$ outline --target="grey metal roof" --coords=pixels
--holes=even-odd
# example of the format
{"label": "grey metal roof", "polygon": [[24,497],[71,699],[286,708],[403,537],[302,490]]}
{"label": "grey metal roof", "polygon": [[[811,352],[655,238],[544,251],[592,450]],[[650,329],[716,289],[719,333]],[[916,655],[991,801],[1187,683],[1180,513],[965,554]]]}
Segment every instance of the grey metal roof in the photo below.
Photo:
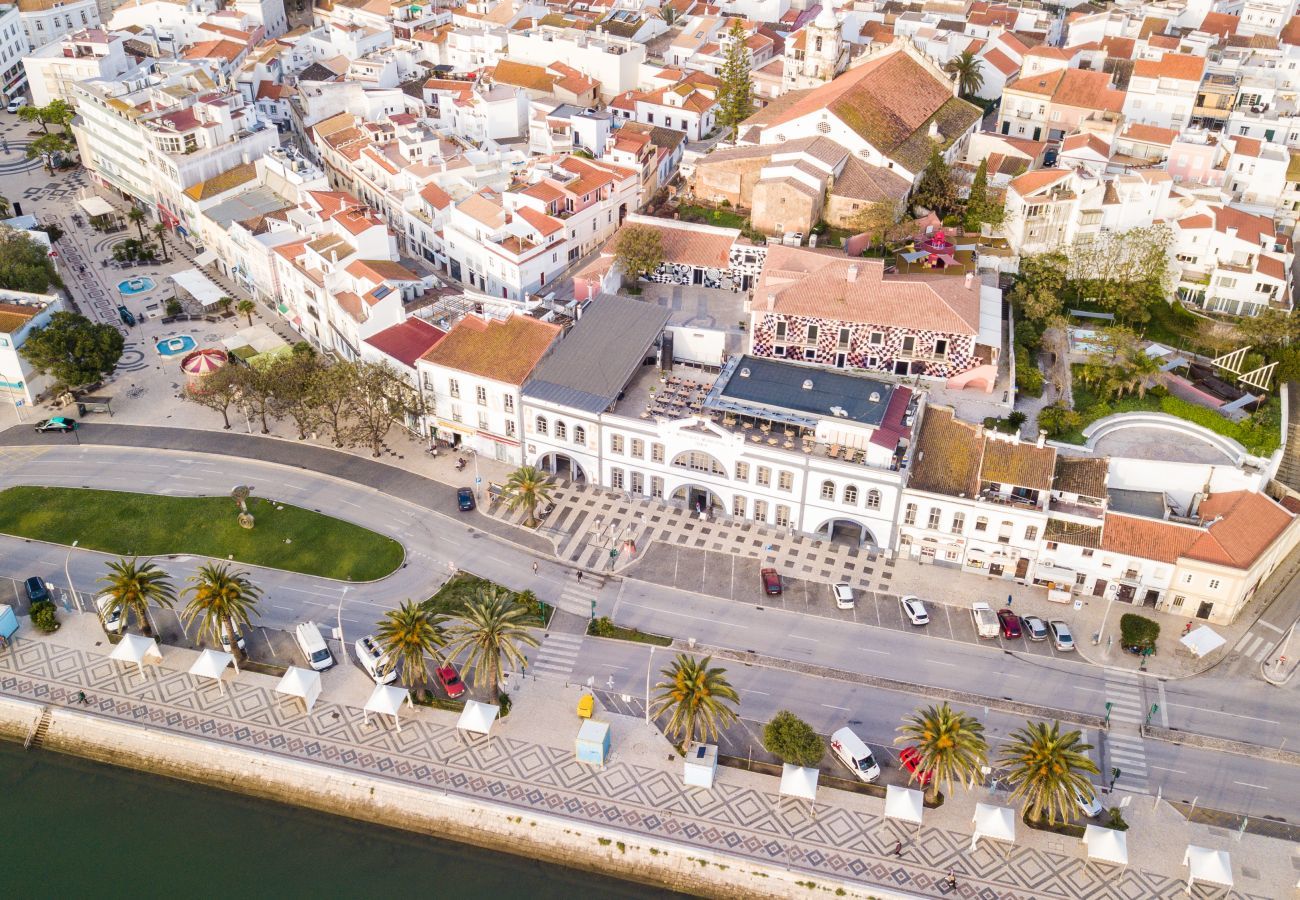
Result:
{"label": "grey metal roof", "polygon": [[231,224],[292,207],[294,204],[262,185],[220,203],[207,210],[204,215],[224,229],[228,229]]}
{"label": "grey metal roof", "polygon": [[1111,488],[1107,491],[1110,511],[1163,520],[1168,512],[1163,492]]}
{"label": "grey metal roof", "polygon": [[787,418],[800,424],[813,424],[820,419],[840,419],[877,427],[883,420],[894,390],[894,385],[874,379],[795,363],[746,355],[732,361],[717,381],[706,402],[707,407],[751,414],[760,408],[772,411],[787,410],[801,415]]}
{"label": "grey metal roof", "polygon": [[669,311],[655,304],[619,296],[602,296],[584,306],[578,320],[566,336],[537,367],[522,392],[525,397],[561,404],[594,413],[602,412],[612,405],[643,363],[668,321]]}

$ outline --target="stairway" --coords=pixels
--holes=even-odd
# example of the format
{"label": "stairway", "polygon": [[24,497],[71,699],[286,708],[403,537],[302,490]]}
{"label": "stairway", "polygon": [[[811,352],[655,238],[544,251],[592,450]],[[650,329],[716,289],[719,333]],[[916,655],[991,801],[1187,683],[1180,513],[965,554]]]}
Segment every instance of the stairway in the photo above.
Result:
{"label": "stairway", "polygon": [[44,705],[39,719],[32,731],[28,734],[24,744],[24,749],[29,749],[34,746],[40,749],[48,732],[52,720],[51,707]]}
{"label": "stairway", "polygon": [[1287,426],[1282,457],[1275,479],[1293,491],[1300,492],[1300,383],[1291,382],[1285,385],[1287,409]]}

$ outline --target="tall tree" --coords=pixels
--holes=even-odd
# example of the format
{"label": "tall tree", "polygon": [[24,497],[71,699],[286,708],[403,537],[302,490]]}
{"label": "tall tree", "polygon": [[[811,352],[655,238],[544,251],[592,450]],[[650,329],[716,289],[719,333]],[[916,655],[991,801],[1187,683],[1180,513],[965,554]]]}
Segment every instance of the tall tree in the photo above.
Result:
{"label": "tall tree", "polygon": [[975,96],[983,85],[983,76],[981,70],[981,61],[969,50],[965,50],[946,64],[945,69],[948,73],[955,76],[960,94],[967,97]]}
{"label": "tall tree", "polygon": [[187,386],[185,390],[185,398],[197,404],[221,413],[223,417],[223,429],[230,430],[229,411],[232,406],[236,405],[241,396],[241,373],[235,365],[228,365],[205,377],[201,383]]}
{"label": "tall tree", "polygon": [[1143,342],[1135,332],[1123,326],[1114,326],[1098,330],[1092,340],[1095,348],[1079,372],[1084,382],[1109,398],[1119,399],[1131,393],[1141,397],[1157,382],[1160,370],[1159,361],[1147,353]]}
{"label": "tall tree", "polygon": [[1021,258],[1018,277],[1009,294],[1010,302],[1020,310],[1024,317],[1041,326],[1060,316],[1064,309],[1062,296],[1066,287],[1069,262],[1064,253],[1045,253]]}
{"label": "tall tree", "polygon": [[236,305],[236,311],[240,314],[246,316],[248,324],[251,328],[252,322],[252,315],[256,308],[256,304],[250,299],[241,299]]}
{"label": "tall tree", "polygon": [[335,447],[351,446],[353,442],[348,420],[352,391],[357,379],[357,366],[349,361],[340,361],[323,369],[317,377],[318,403],[318,414],[321,422],[328,428]]}
{"label": "tall tree", "polygon": [[763,745],[766,750],[781,759],[784,763],[804,767],[816,767],[825,754],[825,745],[822,739],[808,723],[786,710],[780,710],[765,726],[763,732]]}
{"label": "tall tree", "polygon": [[160,222],[152,226],[152,232],[154,233],[157,244],[163,256],[163,262],[169,261],[169,256],[165,240],[165,236],[167,232],[167,227],[164,223]]}
{"label": "tall tree", "polygon": [[0,288],[31,293],[47,293],[51,287],[63,287],[63,283],[45,245],[38,242],[25,232],[7,228],[0,228]]}
{"label": "tall tree", "polygon": [[527,510],[528,516],[525,527],[534,527],[536,523],[536,507],[550,499],[552,483],[549,477],[537,468],[530,466],[522,466],[510,474],[503,488],[502,498],[508,509],[514,511],[522,508]]}
{"label": "tall tree", "polygon": [[278,386],[273,375],[273,365],[264,362],[252,364],[236,366],[239,394],[239,402],[244,405],[251,414],[259,420],[262,434],[270,433],[269,418],[279,418],[279,408],[277,404]]}
{"label": "tall tree", "polygon": [[33,123],[38,124],[43,132],[48,134],[47,120],[43,114],[43,108],[29,105],[19,109],[18,114],[20,121],[30,124]]}
{"label": "tall tree", "polygon": [[403,408],[398,397],[401,375],[388,363],[361,362],[355,368],[356,376],[349,399],[348,413],[355,442],[370,447],[373,457],[381,456],[384,440]]}
{"label": "tall tree", "polygon": [[926,166],[914,187],[912,195],[913,203],[932,211],[942,217],[954,211],[958,205],[957,189],[951,172],[940,150],[939,143],[932,143],[930,156]]}
{"label": "tall tree", "polygon": [[288,417],[296,427],[301,441],[321,423],[321,379],[323,363],[315,354],[292,353],[277,358],[269,366],[265,376],[269,382],[275,385],[275,404],[277,412]]}
{"label": "tall tree", "polygon": [[96,323],[77,313],[61,311],[53,314],[47,325],[36,329],[29,334],[19,352],[37,371],[53,378],[56,393],[98,381],[113,371],[123,352],[124,339],[121,333],[111,325]]}
{"label": "tall tree", "polygon": [[624,225],[615,238],[615,257],[623,272],[634,281],[643,275],[653,273],[664,262],[664,253],[661,237],[658,229],[641,225]]}
{"label": "tall tree", "polygon": [[1237,332],[1244,341],[1257,348],[1266,349],[1274,349],[1287,345],[1300,338],[1300,318],[1292,312],[1273,308],[1265,308],[1256,315],[1242,318],[1234,323]]}
{"label": "tall tree", "polygon": [[407,599],[397,610],[388,610],[378,624],[376,635],[380,644],[388,656],[391,665],[398,668],[401,680],[410,689],[428,678],[427,659],[445,643],[445,636],[441,627],[442,617],[432,615],[421,606]]}
{"label": "tall tree", "polygon": [[40,117],[43,122],[60,126],[66,139],[72,140],[71,123],[75,116],[75,109],[63,99],[56,99],[40,109]]}
{"label": "tall tree", "polygon": [[231,637],[231,652],[238,658],[243,656],[234,637],[250,624],[250,615],[258,615],[256,607],[262,593],[247,577],[246,572],[232,572],[226,564],[208,564],[200,567],[196,574],[188,579],[190,585],[181,594],[190,597],[183,614],[188,626],[197,620],[200,626],[198,632],[199,639],[207,638],[219,644],[223,630]]}
{"label": "tall tree", "polygon": [[1061,733],[1059,722],[1036,722],[1015,731],[1002,749],[998,764],[1009,769],[1008,781],[1013,787],[1011,798],[1025,800],[1025,817],[1035,821],[1047,820],[1050,824],[1063,824],[1072,818],[1077,807],[1076,793],[1090,800],[1095,794],[1095,789],[1087,774],[1098,774],[1098,767],[1087,754],[1093,746],[1084,742],[1078,730]]}
{"label": "tall tree", "polygon": [[1167,225],[1157,225],[1129,229],[1123,232],[1109,232],[1085,236],[1069,249],[1070,276],[1077,284],[1082,296],[1115,315],[1122,323],[1139,324],[1149,320],[1151,307],[1155,302],[1168,302],[1172,284],[1170,261],[1173,233]]}
{"label": "tall tree", "polygon": [[964,226],[967,231],[979,232],[981,224],[1000,225],[1004,217],[1004,206],[989,194],[987,174],[987,160],[983,159],[979,163],[971,186],[966,205]]}
{"label": "tall tree", "polygon": [[879,246],[883,254],[891,231],[899,222],[903,214],[902,204],[892,198],[871,202],[847,221],[848,227],[860,233],[868,233],[877,236]]}
{"label": "tall tree", "polygon": [[132,206],[127,213],[127,218],[131,223],[135,224],[139,232],[140,240],[143,244],[145,240],[144,224],[147,218],[145,212],[137,206]]}
{"label": "tall tree", "polygon": [[896,743],[912,743],[921,757],[912,778],[918,777],[918,773],[929,772],[934,776],[929,789],[932,793],[942,789],[949,793],[954,782],[974,783],[987,759],[988,748],[983,732],[983,725],[970,715],[955,711],[946,702],[938,706],[930,706],[904,718]]}
{"label": "tall tree", "polygon": [[735,708],[740,704],[740,697],[725,677],[725,669],[710,667],[711,657],[700,659],[680,653],[671,665],[660,671],[664,679],[656,684],[657,694],[651,704],[651,713],[657,719],[667,713],[668,721],[663,733],[671,740],[678,739],[683,747],[699,738],[705,740],[713,738],[726,726],[739,718]]}
{"label": "tall tree", "polygon": [[741,20],[736,18],[727,33],[727,41],[717,97],[718,103],[717,123],[733,140],[739,125],[754,113],[753,90],[751,76],[751,55],[747,44],[748,36]]}
{"label": "tall tree", "polygon": [[519,603],[504,589],[492,587],[482,589],[464,605],[459,621],[448,627],[447,655],[452,658],[463,650],[468,651],[466,665],[472,668],[471,681],[476,688],[489,687],[493,700],[501,683],[502,661],[523,670],[528,665],[522,646],[537,647],[539,642],[526,625],[529,610]]}
{"label": "tall tree", "polygon": [[148,617],[148,609],[150,605],[166,608],[173,606],[176,596],[168,574],[150,559],[141,563],[137,557],[130,560],[122,559],[108,564],[108,573],[97,580],[104,585],[100,594],[109,598],[105,613],[120,613],[124,631],[133,617],[144,634],[151,634],[152,630]]}

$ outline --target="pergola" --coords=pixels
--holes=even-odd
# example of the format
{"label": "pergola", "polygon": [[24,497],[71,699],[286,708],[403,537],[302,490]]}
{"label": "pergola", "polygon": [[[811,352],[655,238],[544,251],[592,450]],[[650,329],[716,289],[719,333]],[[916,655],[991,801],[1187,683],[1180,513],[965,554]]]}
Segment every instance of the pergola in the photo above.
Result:
{"label": "pergola", "polygon": [[126,632],[110,654],[110,659],[136,665],[143,681],[145,678],[144,663],[159,664],[162,660],[162,655],[155,639]]}
{"label": "pergola", "polygon": [[1230,888],[1234,886],[1230,856],[1226,851],[1218,851],[1189,844],[1185,852],[1184,863],[1188,868],[1188,893],[1196,881],[1206,882]]}
{"label": "pergola", "polygon": [[310,712],[321,692],[321,680],[318,672],[290,666],[276,687],[276,692],[300,698],[304,704],[306,711]]}
{"label": "pergola", "polygon": [[231,653],[209,649],[204,649],[189,670],[189,674],[198,678],[205,678],[215,680],[224,695],[225,689],[223,677],[226,670],[235,659]]}
{"label": "pergola", "polygon": [[457,723],[458,730],[488,736],[499,713],[499,706],[468,700],[465,705],[464,709]]}
{"label": "pergola", "polygon": [[970,848],[973,852],[980,837],[988,838],[1014,844],[1015,838],[1015,817],[1013,809],[977,802],[973,819],[974,831]]}
{"label": "pergola", "polygon": [[377,685],[363,708],[364,722],[369,723],[369,713],[388,715],[392,717],[397,731],[402,731],[398,714],[403,701],[411,706],[410,693],[407,689],[386,685]]}

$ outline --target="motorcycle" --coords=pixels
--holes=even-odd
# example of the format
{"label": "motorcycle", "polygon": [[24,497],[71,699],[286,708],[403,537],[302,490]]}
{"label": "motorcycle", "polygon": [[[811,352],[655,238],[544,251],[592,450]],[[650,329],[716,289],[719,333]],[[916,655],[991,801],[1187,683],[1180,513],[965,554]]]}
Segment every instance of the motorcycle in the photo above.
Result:
{"label": "motorcycle", "polygon": [[456,467],[457,471],[463,470],[467,464],[467,460],[463,457],[457,458]]}

